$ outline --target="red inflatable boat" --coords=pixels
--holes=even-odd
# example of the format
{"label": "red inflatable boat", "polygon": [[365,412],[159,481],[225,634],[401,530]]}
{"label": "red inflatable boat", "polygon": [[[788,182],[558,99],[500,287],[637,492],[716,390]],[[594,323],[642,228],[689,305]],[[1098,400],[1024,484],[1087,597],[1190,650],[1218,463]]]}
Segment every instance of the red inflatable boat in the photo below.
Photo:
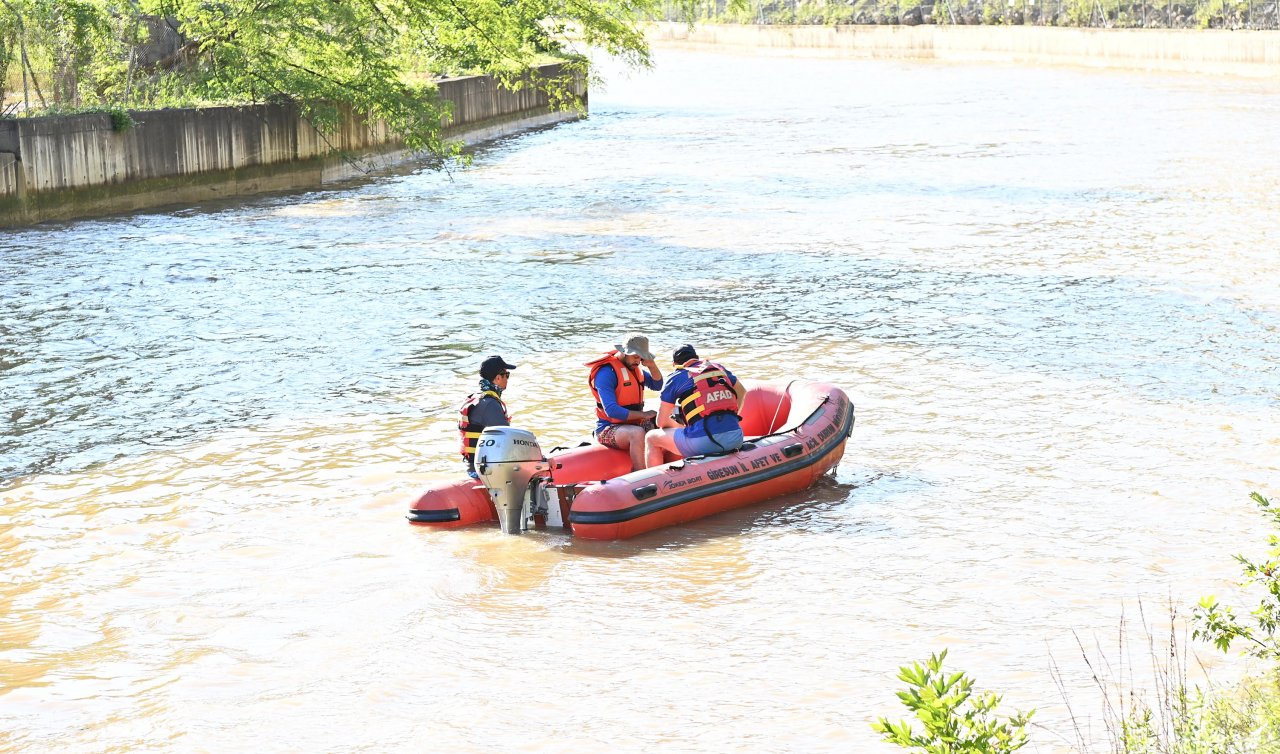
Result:
{"label": "red inflatable boat", "polygon": [[593,539],[621,539],[804,489],[838,464],[854,424],[854,407],[845,393],[831,384],[798,380],[785,383],[754,383],[745,380],[748,390],[742,413],[742,426],[747,439],[740,450],[724,455],[692,457],[631,473],[628,453],[595,444],[543,455],[532,434],[515,428],[490,428],[483,433],[476,463],[484,482],[468,479],[434,484],[412,504],[407,520],[415,524],[446,529],[495,520],[512,533],[530,526],[566,526],[575,536]]}

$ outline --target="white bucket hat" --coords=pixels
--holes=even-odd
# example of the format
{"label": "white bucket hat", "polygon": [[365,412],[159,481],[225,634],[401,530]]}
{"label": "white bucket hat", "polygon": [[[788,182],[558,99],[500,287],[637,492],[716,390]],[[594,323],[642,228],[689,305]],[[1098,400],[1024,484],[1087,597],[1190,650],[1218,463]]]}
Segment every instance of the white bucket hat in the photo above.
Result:
{"label": "white bucket hat", "polygon": [[622,355],[636,355],[640,356],[642,360],[651,360],[655,358],[653,353],[649,349],[649,339],[645,336],[636,334],[628,335],[625,345],[615,345],[615,349]]}

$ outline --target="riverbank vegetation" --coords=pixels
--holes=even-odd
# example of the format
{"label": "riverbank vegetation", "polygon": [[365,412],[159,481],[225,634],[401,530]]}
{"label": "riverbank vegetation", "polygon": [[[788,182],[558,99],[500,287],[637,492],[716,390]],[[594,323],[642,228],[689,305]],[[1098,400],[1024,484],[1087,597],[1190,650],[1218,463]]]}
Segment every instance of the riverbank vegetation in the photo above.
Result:
{"label": "riverbank vegetation", "polygon": [[[1078,641],[1081,659],[1095,684],[1103,729],[1100,742],[1079,702],[1068,698],[1065,682],[1056,661],[1050,667],[1074,726],[1072,750],[1086,754],[1103,751],[1113,754],[1280,754],[1280,536],[1271,534],[1265,559],[1255,560],[1238,554],[1245,578],[1244,585],[1261,594],[1258,606],[1243,616],[1211,596],[1203,599],[1191,615],[1191,639],[1207,642],[1226,653],[1238,649],[1263,662],[1263,668],[1235,685],[1206,689],[1188,680],[1188,647],[1178,610],[1171,605],[1165,635],[1154,628],[1140,609],[1143,641],[1137,651],[1148,656],[1135,666],[1125,639],[1129,632],[1122,621],[1119,646],[1109,652],[1096,645],[1091,651]],[[1026,728],[1034,711],[1001,717],[998,708],[1002,698],[990,692],[975,694],[972,680],[963,671],[942,673],[945,650],[927,662],[902,667],[899,677],[908,687],[897,695],[916,720],[893,723],[882,717],[873,727],[889,741],[920,754],[1012,754],[1030,741]],[[1279,530],[1280,513],[1266,497],[1254,492],[1252,499]]]}
{"label": "riverbank vegetation", "polygon": [[[7,116],[99,109],[116,110],[294,101],[319,125],[334,123],[338,109],[346,105],[385,121],[411,148],[440,153],[447,148],[439,137],[445,108],[434,95],[433,81],[456,74],[489,74],[509,88],[540,87],[560,106],[572,106],[572,80],[589,74],[585,59],[566,44],[564,30],[572,28],[577,41],[643,67],[650,59],[642,25],[663,8],[656,0],[576,0],[572,4],[545,0],[356,0],[336,3],[331,0],[223,0],[215,4],[199,0],[0,0],[0,98]],[[533,67],[553,59],[566,61],[563,76],[550,80],[532,77]],[[677,5],[676,14],[693,13]]]}
{"label": "riverbank vegetation", "polygon": [[[711,23],[806,25],[882,24],[887,25],[1027,25],[1112,28],[1255,29],[1280,29],[1280,0],[753,0],[747,4],[713,0],[698,7],[698,20]],[[672,4],[667,21],[681,17]]]}
{"label": "riverbank vegetation", "polygon": [[910,750],[933,754],[969,753],[974,754],[1011,754],[1028,744],[1026,728],[1035,712],[1018,712],[1002,719],[997,711],[1002,699],[993,692],[976,693],[973,680],[964,671],[943,673],[942,666],[948,651],[944,650],[924,662],[901,667],[898,678],[908,686],[897,696],[922,725],[918,729],[909,721],[892,722],[884,717],[872,726],[888,741]]}

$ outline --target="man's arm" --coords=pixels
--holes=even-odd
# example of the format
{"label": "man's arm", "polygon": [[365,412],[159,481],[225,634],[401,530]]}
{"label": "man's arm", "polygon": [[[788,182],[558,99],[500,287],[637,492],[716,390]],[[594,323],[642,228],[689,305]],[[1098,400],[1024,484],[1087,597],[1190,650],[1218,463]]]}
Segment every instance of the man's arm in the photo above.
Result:
{"label": "man's arm", "polygon": [[658,428],[668,429],[677,428],[683,426],[672,416],[675,408],[674,403],[664,401],[660,403],[660,407],[658,411],[657,424]]}
{"label": "man's arm", "polygon": [[737,399],[737,406],[735,413],[741,416],[742,410],[745,404],[745,399],[747,392],[746,388],[736,376],[732,372],[727,369],[723,369],[727,378],[728,379]]}
{"label": "man's arm", "polygon": [[662,373],[655,360],[651,359],[641,362],[647,375],[645,382],[645,387],[656,391],[662,389],[664,379]]}

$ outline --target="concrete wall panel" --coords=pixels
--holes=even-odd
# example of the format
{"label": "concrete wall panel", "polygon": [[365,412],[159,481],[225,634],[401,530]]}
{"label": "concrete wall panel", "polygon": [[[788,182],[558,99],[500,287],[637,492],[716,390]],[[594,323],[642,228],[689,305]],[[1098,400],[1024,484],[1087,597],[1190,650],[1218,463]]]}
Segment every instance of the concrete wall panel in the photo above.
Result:
{"label": "concrete wall panel", "polygon": [[19,192],[16,155],[11,152],[0,152],[0,203],[11,199],[16,200]]}

